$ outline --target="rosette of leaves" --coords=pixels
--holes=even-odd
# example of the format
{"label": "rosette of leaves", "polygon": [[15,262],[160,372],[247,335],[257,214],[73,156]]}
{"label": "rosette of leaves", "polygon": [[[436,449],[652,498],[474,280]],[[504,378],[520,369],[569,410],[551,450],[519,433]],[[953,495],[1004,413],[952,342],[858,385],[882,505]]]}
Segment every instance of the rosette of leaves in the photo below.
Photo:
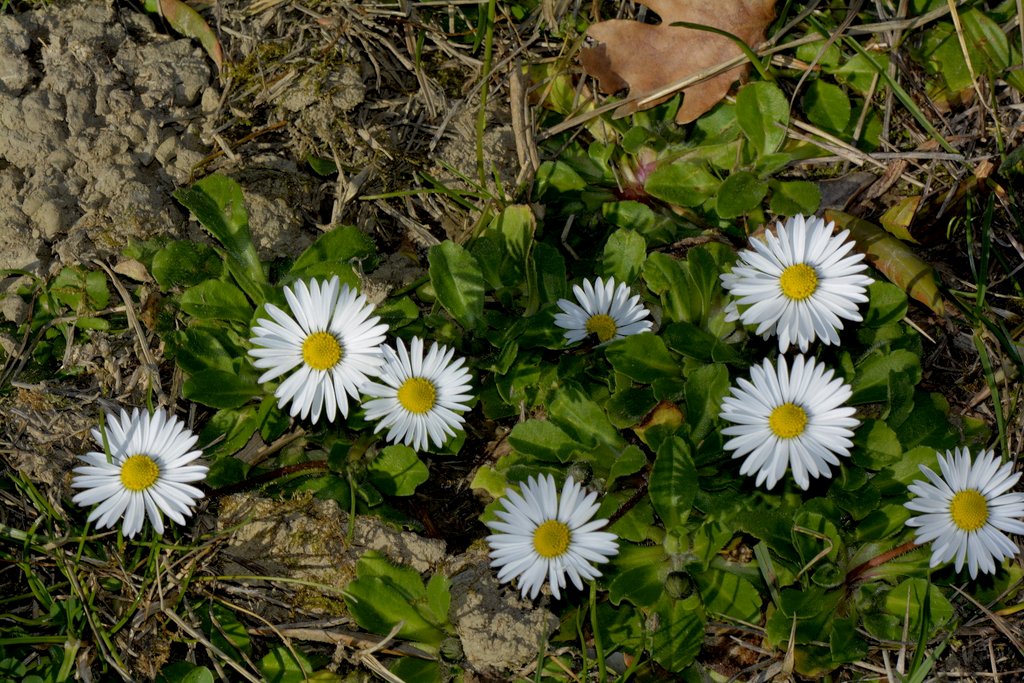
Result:
{"label": "rosette of leaves", "polygon": [[[962,438],[949,422],[947,402],[939,395],[920,390],[922,341],[905,322],[907,296],[891,283],[873,283],[861,326],[843,331],[843,346],[817,351],[851,386],[863,423],[856,433],[854,450],[833,479],[816,481],[805,494],[792,484],[772,493],[756,489],[723,454],[719,409],[734,376],[775,347],[726,320],[719,275],[732,264],[733,251],[717,242],[692,247],[681,259],[658,251],[648,253],[638,233],[621,228],[609,237],[602,256],[593,262],[597,274],[624,279],[660,312],[660,328],[597,347],[562,352],[551,375],[535,360],[528,370],[520,366],[523,349],[495,379],[499,396],[516,397],[527,416],[508,433],[508,452],[493,465],[480,468],[473,485],[497,497],[509,485],[541,472],[581,478],[604,495],[598,515],[610,518],[621,549],[598,582],[598,599],[590,608],[568,597],[560,639],[568,640],[587,609],[596,609],[598,637],[629,655],[675,672],[702,666],[701,650],[707,621],[760,624],[780,660],[792,648],[797,673],[817,677],[865,656],[871,638],[888,639],[906,620],[919,638],[930,639],[950,624],[949,598],[936,586],[956,578],[942,571],[929,587],[928,555],[917,550],[876,567],[869,561],[912,538],[904,526],[906,486],[916,475],[918,465]],[[979,422],[964,423],[967,439],[985,438]]]}

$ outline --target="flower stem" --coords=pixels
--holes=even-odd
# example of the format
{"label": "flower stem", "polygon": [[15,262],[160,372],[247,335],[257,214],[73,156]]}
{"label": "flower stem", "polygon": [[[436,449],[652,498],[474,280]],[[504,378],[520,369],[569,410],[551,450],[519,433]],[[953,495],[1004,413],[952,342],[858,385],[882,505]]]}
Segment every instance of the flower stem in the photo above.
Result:
{"label": "flower stem", "polygon": [[855,567],[847,573],[845,582],[848,586],[860,578],[868,571],[906,553],[910,552],[919,546],[913,541],[909,541],[901,545],[877,556]]}
{"label": "flower stem", "polygon": [[607,526],[610,527],[623,516],[646,496],[648,488],[648,482],[646,472],[643,477],[643,482],[636,492],[620,506],[621,507],[609,517]]}
{"label": "flower stem", "polygon": [[241,492],[246,490],[263,486],[277,479],[299,474],[326,471],[330,468],[325,460],[314,460],[285,466],[275,470],[251,477],[244,480],[215,489],[209,492],[209,498],[217,498]]}

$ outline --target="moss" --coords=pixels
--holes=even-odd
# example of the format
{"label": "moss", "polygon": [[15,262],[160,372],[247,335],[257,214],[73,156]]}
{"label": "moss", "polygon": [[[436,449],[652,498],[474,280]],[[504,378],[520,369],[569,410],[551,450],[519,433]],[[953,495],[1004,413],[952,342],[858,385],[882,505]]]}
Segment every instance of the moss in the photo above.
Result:
{"label": "moss", "polygon": [[225,66],[225,75],[234,80],[234,87],[240,92],[247,92],[253,85],[258,84],[257,93],[262,90],[263,85],[271,74],[278,70],[282,61],[291,51],[293,46],[291,41],[285,40],[261,41],[255,47],[242,61],[230,63]]}

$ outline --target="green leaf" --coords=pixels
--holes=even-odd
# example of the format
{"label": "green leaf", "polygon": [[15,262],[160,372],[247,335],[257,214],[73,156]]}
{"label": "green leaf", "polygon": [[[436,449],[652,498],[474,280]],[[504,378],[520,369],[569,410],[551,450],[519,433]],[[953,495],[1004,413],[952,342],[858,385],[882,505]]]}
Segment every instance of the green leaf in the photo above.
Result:
{"label": "green leaf", "polygon": [[451,583],[444,574],[439,572],[432,575],[427,584],[426,590],[427,606],[436,623],[444,623],[448,621],[448,616],[451,600],[450,589]]}
{"label": "green leaf", "polygon": [[449,679],[441,675],[441,662],[435,661],[418,659],[413,657],[399,657],[389,664],[389,670],[401,681],[421,683],[443,683]]}
{"label": "green leaf", "polygon": [[543,196],[549,193],[554,195],[582,190],[587,187],[587,182],[568,164],[562,161],[544,161],[537,170],[536,179],[539,195]]}
{"label": "green leaf", "polygon": [[493,468],[485,465],[479,468],[470,483],[470,488],[474,490],[483,490],[493,498],[499,498],[504,495],[508,482],[505,476]]}
{"label": "green leaf", "polygon": [[844,57],[838,45],[833,42],[826,45],[826,40],[818,40],[813,42],[798,46],[796,50],[796,58],[802,61],[819,65],[825,72],[829,72],[842,62]]}
{"label": "green leaf", "polygon": [[752,173],[748,171],[739,171],[728,176],[719,189],[716,201],[716,211],[721,218],[735,218],[759,208],[768,190],[768,183],[759,179]]}
{"label": "green leaf", "polygon": [[870,355],[857,366],[856,373],[851,386],[853,391],[848,403],[852,405],[885,401],[889,395],[890,376],[895,375],[903,375],[909,379],[912,385],[916,385],[921,379],[921,369],[919,356],[910,351],[897,349],[886,352],[879,351]]}
{"label": "green leaf", "polygon": [[660,296],[666,317],[670,320],[694,322],[699,319],[701,311],[700,295],[691,284],[686,265],[663,253],[656,252],[649,255],[644,265],[643,272],[644,279],[651,291]]}
{"label": "green leaf", "polygon": [[[655,514],[648,498],[636,504],[609,526],[607,530],[617,535],[620,539],[637,543],[645,543],[650,542],[659,543],[663,540],[664,532],[660,525],[655,523]],[[627,489],[611,494],[605,494],[600,518],[606,518],[616,511],[615,504],[622,506],[630,495],[639,495],[635,490]],[[650,604],[657,598],[657,594],[653,594],[645,604]],[[612,504],[609,509],[604,510],[605,505],[609,500]],[[630,600],[639,604],[640,598]],[[668,573],[667,568],[661,577]]]}
{"label": "green leaf", "polygon": [[649,247],[670,244],[678,239],[681,235],[680,225],[678,219],[671,215],[664,212],[655,212],[649,205],[633,200],[605,201],[601,203],[600,210],[602,218],[612,225],[637,231],[646,239]]}
{"label": "green leaf", "polygon": [[860,467],[872,470],[878,470],[896,461],[903,454],[903,448],[895,432],[886,423],[879,420],[867,419],[857,429],[853,440],[855,445],[852,455],[853,462]]}
{"label": "green leaf", "polygon": [[833,480],[828,492],[828,496],[841,509],[849,513],[854,520],[861,520],[878,507],[880,500],[880,492],[873,482],[869,481],[865,469],[843,467]]}
{"label": "green leaf", "polygon": [[182,393],[184,397],[214,408],[238,408],[262,392],[251,373],[241,376],[237,373],[222,370],[208,369],[193,374],[184,382]]}
{"label": "green leaf", "polygon": [[188,373],[194,373],[205,369],[232,370],[233,362],[237,355],[228,352],[218,335],[207,328],[194,326],[172,332],[167,338],[169,355],[173,357],[178,366]]}
{"label": "green leaf", "polygon": [[720,283],[720,276],[725,268],[735,257],[733,251],[723,245],[715,243],[694,247],[688,253],[686,263],[689,279],[700,303],[699,318],[690,322],[699,322],[706,325],[709,317],[716,310],[720,310],[723,297],[723,290]]}
{"label": "green leaf", "polygon": [[949,418],[949,401],[939,393],[927,393],[919,391],[913,395],[913,409],[907,412],[907,418],[896,427],[897,435],[906,450],[921,444],[925,444],[936,449],[944,450],[952,448],[958,444],[959,438],[952,428]]}
{"label": "green leaf", "polygon": [[242,291],[233,285],[222,280],[207,280],[199,284],[189,288],[181,294],[180,303],[182,310],[194,317],[207,320],[222,320],[239,322],[248,325],[252,318],[254,309]]}
{"label": "green leaf", "polygon": [[614,557],[608,572],[609,580],[609,598],[613,604],[617,605],[626,600],[637,606],[646,606],[654,604],[663,593],[665,580],[671,568],[669,559],[661,545],[641,546],[630,543],[621,543],[618,555]]}
{"label": "green leaf", "polygon": [[686,414],[687,423],[691,426],[691,437],[694,443],[702,441],[715,427],[723,398],[728,394],[730,385],[728,372],[722,364],[712,364],[699,367],[688,375],[685,391],[687,409]]}
{"label": "green leaf", "polygon": [[772,212],[780,215],[811,214],[815,213],[819,207],[821,199],[821,194],[817,184],[809,181],[782,181],[770,180],[769,184],[772,191],[770,202],[770,208]]}
{"label": "green leaf", "polygon": [[426,481],[429,476],[427,467],[418,457],[416,451],[405,445],[397,444],[384,447],[367,467],[367,477],[369,482],[383,494],[393,496],[407,496],[413,493],[418,485]]}
{"label": "green leaf", "polygon": [[333,160],[311,154],[306,154],[306,161],[317,175],[324,177],[330,176],[336,174],[338,170],[337,166]]}
{"label": "green leaf", "polygon": [[57,300],[75,310],[76,313],[99,310],[105,308],[109,302],[109,291],[104,273],[100,271],[89,271],[77,266],[68,266],[63,268],[51,284],[49,290]]}
{"label": "green leaf", "polygon": [[536,219],[530,207],[526,205],[511,205],[506,207],[495,216],[488,227],[488,231],[493,231],[502,237],[503,245],[509,256],[519,264],[520,268],[524,268],[532,249],[536,227]]}
{"label": "green leaf", "polygon": [[242,659],[239,652],[247,654],[251,653],[251,641],[245,626],[238,618],[232,610],[219,603],[209,603],[209,610],[203,610],[202,617],[204,629],[208,634],[212,643],[223,651],[230,654],[232,658],[238,660]]}
{"label": "green leaf", "polygon": [[224,486],[235,484],[243,480],[247,473],[247,467],[245,463],[238,459],[230,457],[221,457],[211,462],[209,471],[205,480],[205,484],[214,489]]}
{"label": "green leaf", "polygon": [[156,13],[179,34],[198,40],[208,55],[216,65],[219,72],[223,67],[223,50],[215,32],[199,13],[185,2],[160,2],[160,0],[144,0],[143,5],[147,12]]}
{"label": "green leaf", "polygon": [[213,414],[207,421],[199,435],[199,445],[203,448],[205,457],[215,459],[223,455],[232,455],[242,448],[248,442],[259,426],[255,406],[247,406],[239,410],[229,409],[222,409]]}
{"label": "green leaf", "polygon": [[[324,233],[298,257],[289,270],[289,279],[305,279],[314,277],[325,278],[332,276],[339,265],[341,273],[358,281],[352,272],[351,265],[353,261],[371,261],[363,266],[368,272],[372,267],[372,260],[376,253],[375,245],[372,239],[354,226],[340,226]],[[348,281],[343,276],[342,281]]]}
{"label": "green leaf", "polygon": [[670,324],[661,331],[661,335],[669,348],[685,356],[699,360],[706,363],[718,363],[741,364],[743,359],[737,350],[706,330],[684,321]]}
{"label": "green leaf", "polygon": [[519,452],[547,462],[566,462],[575,450],[576,441],[555,424],[549,421],[530,419],[515,425],[509,435],[509,444]]}
{"label": "green leaf", "polygon": [[693,576],[699,587],[706,611],[713,614],[723,615],[751,623],[760,623],[762,598],[756,587],[746,579],[728,571],[715,568]]}
{"label": "green leaf", "polygon": [[823,515],[816,512],[802,510],[793,518],[793,528],[791,532],[791,539],[794,546],[797,550],[804,567],[809,565],[822,553],[827,552],[821,559],[835,561],[842,553],[843,544],[836,525]]}
{"label": "green leaf", "polygon": [[836,618],[833,622],[831,634],[829,640],[829,649],[833,665],[853,662],[864,658],[868,651],[867,644],[857,631],[857,620],[853,618]]}
{"label": "green leaf", "polygon": [[156,253],[153,257],[151,272],[154,278],[164,291],[179,287],[186,287],[198,284],[203,281],[220,277],[225,266],[215,250],[205,244],[183,241],[174,241]]}
{"label": "green leaf", "polygon": [[[839,81],[860,95],[867,95],[871,90],[873,82],[878,87],[875,79],[877,72],[875,65],[863,55],[856,54],[846,60],[833,74]],[[888,68],[889,58],[887,54],[876,52],[875,57],[884,70]]]}
{"label": "green leaf", "polygon": [[349,583],[346,588],[345,602],[350,612],[360,626],[374,633],[387,634],[400,621],[405,622],[399,633],[400,637],[436,647],[446,635],[440,624],[432,621],[433,615],[424,614],[423,609],[428,607],[427,592],[417,572],[407,568],[394,566],[372,551],[365,554],[357,564],[357,579]]}
{"label": "green leaf", "polygon": [[775,84],[764,81],[756,81],[743,86],[736,95],[736,115],[739,125],[759,157],[777,151],[785,140],[787,127],[789,122],[789,104],[786,97]]}
{"label": "green leaf", "polygon": [[891,505],[883,505],[865,515],[857,524],[855,537],[857,541],[881,540],[895,534],[903,532],[906,528],[905,522],[912,515],[901,503]]}
{"label": "green leaf", "polygon": [[298,650],[294,651],[282,645],[274,648],[259,661],[259,668],[264,680],[268,683],[305,683],[308,675],[312,673],[313,668],[307,657]]}
{"label": "green leaf", "polygon": [[637,382],[650,383],[662,377],[675,377],[681,375],[681,368],[676,360],[668,350],[661,338],[656,335],[648,333],[643,333],[628,336],[613,342],[605,347],[606,356],[614,369]]}
{"label": "green leaf", "polygon": [[581,448],[591,448],[600,444],[607,445],[619,452],[624,445],[623,440],[618,431],[611,423],[602,408],[576,386],[562,386],[555,392],[548,405],[549,419],[560,427],[576,441]]}
{"label": "green leaf", "polygon": [[79,329],[98,330],[106,330],[110,329],[110,324],[106,319],[88,316],[79,316],[75,323]]}
{"label": "green leaf", "polygon": [[908,305],[906,294],[898,287],[886,282],[876,281],[868,286],[868,307],[864,315],[864,319],[861,325],[867,327],[878,327],[902,320],[906,314]]}
{"label": "green leaf", "polygon": [[650,478],[649,487],[650,497],[656,511],[663,521],[666,529],[676,529],[687,519],[697,493],[697,473],[687,443],[678,437],[672,437],[664,441],[658,451]]}
{"label": "green leaf", "polygon": [[671,600],[666,596],[657,604],[658,626],[652,635],[651,644],[651,654],[654,661],[672,672],[680,672],[693,662],[703,643],[704,631],[704,623],[699,611],[699,600],[696,595],[684,600]]}
{"label": "green leaf", "polygon": [[240,186],[233,180],[223,175],[215,174],[202,179],[189,188],[180,188],[172,194],[182,205],[189,209],[199,221],[224,247],[228,255],[228,268],[245,292],[258,304],[265,300],[263,287],[267,282],[263,267],[252,241],[244,199]]}
{"label": "green leaf", "polygon": [[660,165],[648,176],[644,184],[644,190],[653,197],[674,205],[685,207],[698,207],[712,196],[722,182],[709,172],[704,165],[688,161],[678,161],[673,163]]}
{"label": "green leaf", "polygon": [[814,80],[806,89],[802,102],[803,109],[809,120],[816,125],[825,130],[832,133],[838,133],[844,130],[849,124],[851,113],[851,106],[850,101],[843,89],[833,84],[820,80]]}
{"label": "green leaf", "polygon": [[779,608],[766,621],[766,633],[768,642],[773,646],[784,650],[788,645],[794,621],[796,625],[795,638],[796,644],[804,644],[816,641],[827,640],[828,627],[842,595],[841,591],[826,591],[817,585],[806,589],[796,588],[786,588],[781,591]]}
{"label": "green leaf", "polygon": [[926,480],[920,469],[921,464],[939,473],[937,458],[938,453],[935,448],[928,446],[916,446],[906,450],[900,459],[882,471],[880,475],[887,474],[896,482],[903,486],[907,486],[916,480]]}
{"label": "green leaf", "polygon": [[368,551],[361,556],[357,563],[356,569],[358,578],[380,578],[388,583],[405,597],[412,601],[425,596],[426,592],[424,585],[419,573],[410,567],[397,565],[391,562],[378,551]]}
{"label": "green leaf", "polygon": [[[483,233],[472,241],[469,248],[470,252],[477,260],[486,283],[490,289],[496,290],[506,286],[503,280],[503,265],[506,258],[506,253],[500,235]],[[519,279],[514,282],[509,282],[508,286],[521,283],[522,273],[518,272]]]}
{"label": "green leaf", "polygon": [[902,620],[909,618],[910,625],[909,633],[919,633],[923,624],[927,639],[931,637],[941,628],[949,622],[953,615],[953,607],[940,589],[922,578],[908,578],[891,590],[884,600],[884,611]]}
{"label": "green leaf", "polygon": [[613,277],[619,282],[630,284],[640,275],[646,256],[646,242],[644,238],[633,230],[619,229],[610,235],[605,245],[603,260],[603,270],[605,275]]}
{"label": "green leaf", "polygon": [[539,242],[534,245],[532,256],[532,266],[537,272],[536,282],[538,298],[541,303],[552,303],[565,297],[568,289],[565,262],[563,257],[557,249],[543,242]]}
{"label": "green leaf", "polygon": [[642,387],[627,387],[618,391],[611,396],[605,405],[609,418],[613,425],[621,429],[635,426],[657,406],[658,400],[652,388],[648,386]]}
{"label": "green leaf", "polygon": [[212,673],[206,666],[197,666],[188,662],[181,661],[166,665],[161,669],[156,678],[156,683],[214,683],[214,678]]}
{"label": "green leaf", "polygon": [[439,302],[465,329],[475,329],[483,313],[484,295],[485,288],[482,272],[476,260],[465,248],[450,241],[446,241],[431,248],[428,254],[430,280]]}
{"label": "green leaf", "polygon": [[975,70],[986,73],[990,76],[1001,76],[1001,72],[1007,69],[1011,63],[1011,53],[1007,37],[998,24],[979,8],[972,8],[959,14],[966,44]]}
{"label": "green leaf", "polygon": [[624,476],[628,476],[640,471],[647,463],[647,458],[643,451],[635,445],[631,444],[625,448],[616,460],[612,463],[609,475],[605,485],[606,490],[610,489],[614,481],[619,478]]}
{"label": "green leaf", "polygon": [[389,298],[375,308],[374,314],[380,317],[382,323],[387,325],[392,333],[418,319],[420,315],[419,307],[408,295],[397,298]]}

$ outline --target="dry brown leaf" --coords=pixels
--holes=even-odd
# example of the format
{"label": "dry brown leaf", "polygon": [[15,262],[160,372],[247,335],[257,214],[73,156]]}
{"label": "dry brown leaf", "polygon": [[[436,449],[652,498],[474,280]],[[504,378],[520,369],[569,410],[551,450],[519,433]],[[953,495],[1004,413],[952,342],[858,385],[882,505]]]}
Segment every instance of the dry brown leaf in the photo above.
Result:
{"label": "dry brown leaf", "polygon": [[[599,44],[581,50],[580,61],[585,71],[598,79],[600,89],[607,94],[629,87],[631,101],[615,112],[617,116],[652,107],[668,99],[671,94],[638,107],[637,101],[684,78],[742,55],[741,49],[730,39],[710,32],[670,25],[676,22],[685,22],[709,26],[732,33],[752,47],[763,41],[765,30],[774,17],[775,0],[637,0],[661,16],[662,24],[651,25],[629,20],[609,20],[592,24],[586,34]],[[747,67],[740,66],[686,88],[682,104],[676,116],[676,122],[681,124],[693,121],[723,98],[734,81],[741,77]]]}

